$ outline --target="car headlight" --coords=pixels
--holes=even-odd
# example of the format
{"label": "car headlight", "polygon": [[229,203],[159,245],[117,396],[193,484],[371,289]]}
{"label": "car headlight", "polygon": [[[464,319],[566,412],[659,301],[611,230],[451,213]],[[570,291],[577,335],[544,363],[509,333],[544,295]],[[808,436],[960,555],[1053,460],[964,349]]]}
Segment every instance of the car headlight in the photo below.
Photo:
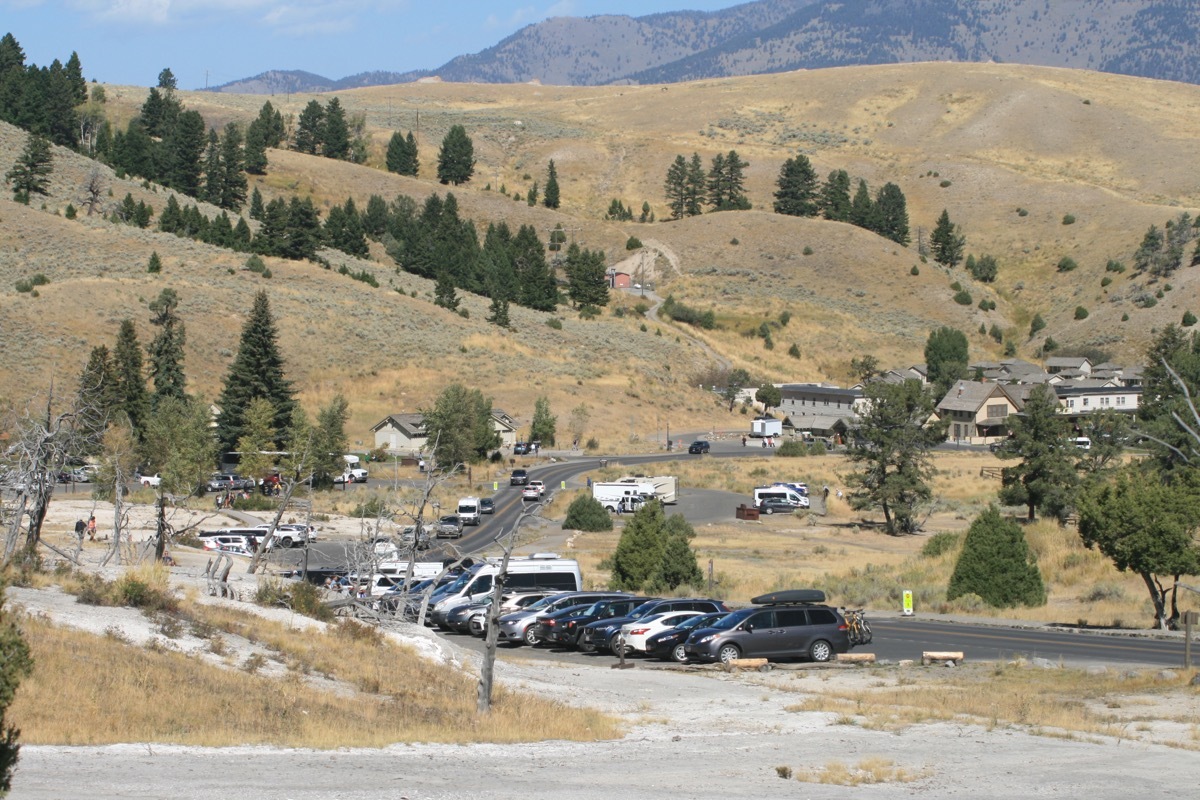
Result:
{"label": "car headlight", "polygon": [[699,644],[705,644],[711,641],[716,638],[716,635],[709,635],[701,638],[694,643]]}

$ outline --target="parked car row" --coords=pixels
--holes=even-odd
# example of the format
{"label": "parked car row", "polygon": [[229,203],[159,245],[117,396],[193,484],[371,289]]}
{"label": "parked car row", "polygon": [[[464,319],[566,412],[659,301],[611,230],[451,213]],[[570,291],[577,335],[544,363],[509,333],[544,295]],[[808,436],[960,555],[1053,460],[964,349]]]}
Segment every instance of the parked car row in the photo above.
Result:
{"label": "parked car row", "polygon": [[[618,592],[591,591],[567,592],[543,596],[533,593],[506,595],[499,619],[498,641],[512,645],[544,645],[590,653],[604,651],[628,657],[643,656],[678,662],[726,662],[740,658],[829,660],[851,648],[845,620],[837,610],[825,604],[822,591],[779,592],[755,598],[753,606],[732,611],[721,601],[709,598],[650,598]],[[486,635],[486,616],[492,598],[455,608],[443,617],[434,617],[430,622],[443,630]],[[502,612],[510,606],[518,607],[507,614]]]}
{"label": "parked car row", "polygon": [[[204,549],[243,555],[250,555],[257,551],[266,537],[270,526],[265,524],[259,526],[216,529],[202,531],[198,534]],[[286,549],[301,546],[317,540],[316,528],[299,524],[280,524],[276,528],[272,546]]]}

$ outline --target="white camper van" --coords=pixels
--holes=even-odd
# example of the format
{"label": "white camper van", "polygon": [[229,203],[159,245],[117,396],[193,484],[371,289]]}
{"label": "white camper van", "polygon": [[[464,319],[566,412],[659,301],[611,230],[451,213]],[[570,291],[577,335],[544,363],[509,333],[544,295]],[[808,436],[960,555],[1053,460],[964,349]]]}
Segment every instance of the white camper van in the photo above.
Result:
{"label": "white camper van", "polygon": [[619,479],[619,483],[634,483],[639,484],[650,483],[654,488],[654,493],[658,500],[664,504],[675,504],[677,500],[677,478],[673,476],[655,476],[651,477],[637,476],[629,476]]}
{"label": "white camper van", "polygon": [[[523,591],[548,590],[556,592],[578,591],[582,590],[582,579],[577,560],[560,558],[554,553],[536,553],[530,556],[510,558],[504,587],[505,591]],[[479,601],[492,591],[495,579],[500,569],[500,559],[489,558],[465,571],[447,588],[442,592],[438,601],[431,609],[431,619],[444,619],[449,612],[461,605]]]}
{"label": "white camper van", "polygon": [[475,497],[464,497],[459,500],[456,513],[460,518],[463,525],[479,525],[481,520],[480,503],[479,498]]}
{"label": "white camper van", "polygon": [[752,420],[750,436],[757,438],[774,437],[782,435],[782,420],[777,419],[770,417],[762,417]]}
{"label": "white camper van", "polygon": [[593,482],[592,487],[593,498],[600,502],[610,513],[635,511],[648,500],[655,497],[655,488],[653,484],[645,481],[632,482],[634,483],[618,482]]}

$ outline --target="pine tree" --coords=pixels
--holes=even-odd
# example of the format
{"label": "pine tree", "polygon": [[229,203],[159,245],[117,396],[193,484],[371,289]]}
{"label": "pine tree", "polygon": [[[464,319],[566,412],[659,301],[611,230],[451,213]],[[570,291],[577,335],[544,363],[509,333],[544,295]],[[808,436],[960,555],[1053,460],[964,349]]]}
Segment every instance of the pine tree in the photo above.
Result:
{"label": "pine tree", "polygon": [[88,99],[87,83],[83,74],[81,62],[77,53],[73,50],[64,69],[67,79],[72,90],[72,98],[75,105],[84,104]]}
{"label": "pine tree", "polygon": [[274,466],[274,457],[268,454],[276,450],[276,443],[279,437],[275,425],[275,408],[266,397],[257,397],[251,401],[247,407],[243,432],[236,444],[236,451],[240,453],[239,473],[259,481],[265,478]]}
{"label": "pine tree", "polygon": [[244,171],[245,167],[240,127],[235,123],[231,122],[224,127],[221,143],[221,164],[223,171],[222,191],[217,205],[224,209],[235,212],[240,211],[246,200],[247,180]]}
{"label": "pine tree", "polygon": [[556,169],[554,161],[550,159],[548,167],[547,179],[543,197],[543,203],[545,207],[552,209],[556,209],[560,207],[560,195]]}
{"label": "pine tree", "polygon": [[418,177],[419,173],[419,153],[418,146],[413,134],[410,130],[405,137],[404,159],[402,160],[400,174],[407,175],[413,177]]}
{"label": "pine tree", "polygon": [[473,143],[467,135],[464,127],[460,125],[452,125],[444,139],[438,157],[437,177],[440,183],[458,185],[468,182],[473,175],[475,166]]}
{"label": "pine tree", "polygon": [[265,291],[260,291],[256,296],[249,316],[242,330],[238,351],[227,375],[217,404],[220,408],[217,424],[217,436],[221,452],[233,451],[244,432],[249,405],[255,398],[264,398],[270,402],[275,410],[274,425],[277,432],[276,444],[281,446],[297,405],[294,399],[294,389],[285,376],[283,359],[278,348],[278,331],[270,310],[268,297]]}
{"label": "pine tree", "polygon": [[319,215],[310,197],[300,198],[293,196],[288,204],[286,230],[280,255],[295,260],[314,260],[321,238],[321,225]]}
{"label": "pine tree", "polygon": [[870,230],[872,225],[874,216],[874,206],[865,180],[861,179],[851,202],[849,222],[855,226]]}
{"label": "pine tree", "polygon": [[564,268],[568,283],[567,293],[571,301],[576,307],[593,306],[606,306],[609,300],[607,277],[603,251],[592,251],[580,248],[578,244],[573,242],[568,249]]}
{"label": "pine tree", "polygon": [[202,162],[206,141],[204,120],[198,112],[190,110],[180,113],[177,120],[163,140],[162,151],[165,159],[162,179],[165,184],[191,197],[199,197],[200,187],[200,178],[203,166]]}
{"label": "pine tree", "polygon": [[774,208],[776,213],[794,216],[809,217],[816,216],[819,210],[817,202],[817,175],[807,156],[801,154],[785,161],[777,181]]}
{"label": "pine tree", "polygon": [[101,438],[106,427],[113,418],[118,408],[117,381],[109,351],[106,346],[100,345],[93,348],[79,378],[77,401],[78,412],[77,426],[87,455],[94,455],[99,452]]}
{"label": "pine tree", "polygon": [[500,327],[506,329],[511,327],[509,312],[510,301],[502,293],[496,293],[491,299],[487,321]]}
{"label": "pine tree", "polygon": [[406,155],[405,140],[399,131],[395,131],[390,138],[386,153],[385,163],[388,171],[397,174],[406,174],[401,170],[405,164]]}
{"label": "pine tree", "polygon": [[347,159],[350,153],[350,139],[345,112],[338,98],[334,97],[326,105],[324,116],[324,123],[321,129],[322,154],[328,158],[343,160]]}
{"label": "pine tree", "polygon": [[456,294],[456,289],[452,273],[447,269],[443,269],[438,275],[435,287],[435,305],[454,311],[458,308],[459,300]]}
{"label": "pine tree", "polygon": [[677,155],[673,163],[668,169],[664,186],[664,190],[671,212],[671,218],[675,220],[682,219],[686,211],[687,203],[687,163],[682,155]]}
{"label": "pine tree", "polygon": [[223,190],[225,172],[220,159],[221,152],[219,139],[218,135],[214,129],[210,129],[208,135],[208,142],[204,159],[204,188],[199,198],[213,205],[219,205]]}
{"label": "pine tree", "polygon": [[381,238],[387,229],[389,214],[386,201],[380,196],[376,194],[372,194],[369,199],[366,211],[362,216],[362,224],[364,232],[368,237],[375,239]]}
{"label": "pine tree", "polygon": [[257,186],[256,185],[251,194],[251,198],[249,210],[249,215],[251,219],[258,221],[262,221],[264,217],[264,209],[263,198]]}
{"label": "pine tree", "polygon": [[266,133],[257,119],[250,124],[245,138],[244,161],[244,168],[247,173],[258,175],[262,175],[266,173],[268,162],[266,150]]}
{"label": "pine tree", "polygon": [[527,205],[533,207],[537,205],[539,197],[539,185],[537,181],[534,182],[527,193]]}
{"label": "pine tree", "polygon": [[517,300],[522,306],[543,311],[553,311],[557,306],[558,292],[553,273],[547,261],[545,248],[532,225],[523,225],[513,239],[513,262],[520,288]]}
{"label": "pine tree", "polygon": [[165,398],[186,399],[186,378],[183,368],[186,333],[185,326],[178,314],[179,298],[174,289],[167,288],[162,290],[157,298],[148,305],[152,314],[151,323],[160,329],[147,348],[150,364],[150,375],[154,385],[153,400],[155,407]]}
{"label": "pine tree", "polygon": [[150,401],[146,386],[141,349],[133,321],[125,318],[120,325],[113,354],[113,371],[115,382],[117,409],[125,414],[133,430],[139,434],[146,421],[150,408]]}
{"label": "pine tree", "polygon": [[49,140],[33,133],[28,135],[24,149],[13,166],[5,175],[5,181],[12,184],[15,201],[28,204],[32,194],[48,195],[49,176],[53,170],[53,162]]}
{"label": "pine tree", "polygon": [[880,189],[874,202],[874,225],[872,229],[880,235],[907,247],[910,240],[909,221],[906,205],[906,198],[896,184],[889,182]]}
{"label": "pine tree", "polygon": [[948,211],[944,209],[930,237],[932,256],[936,262],[948,267],[955,267],[962,259],[965,246],[965,238],[959,232],[957,226],[952,223],[948,215]]}
{"label": "pine tree", "polygon": [[824,218],[828,220],[845,222],[849,221],[851,214],[850,178],[846,170],[835,170],[830,172],[828,178],[821,188],[819,202]]}
{"label": "pine tree", "polygon": [[1002,468],[999,498],[1004,505],[1026,505],[1030,522],[1034,520],[1036,511],[1040,509],[1053,516],[1061,518],[1070,506],[1078,479],[1074,463],[1075,447],[1067,440],[1068,430],[1066,421],[1058,412],[1058,401],[1054,389],[1046,385],[1038,385],[1031,391],[1021,415],[1009,417],[1010,441],[997,453],[1001,459],[1022,458],[1020,465]]}
{"label": "pine tree", "polygon": [[969,363],[969,353],[967,337],[960,331],[946,325],[931,332],[927,340],[924,351],[927,368],[928,382],[933,388],[935,396],[940,399],[948,393],[955,382],[963,378]]}
{"label": "pine tree", "polygon": [[706,177],[701,159],[698,153],[694,153],[687,167],[685,213],[689,216],[696,216],[702,213],[705,202]]}
{"label": "pine tree", "polygon": [[295,150],[305,154],[315,155],[323,139],[324,110],[316,100],[311,100],[302,111],[298,119],[294,145]]}
{"label": "pine tree", "polygon": [[988,605],[995,608],[1009,608],[1017,606],[1040,606],[1046,603],[1046,590],[1034,556],[1026,541],[1021,527],[1011,520],[1004,519],[993,504],[971,523],[947,588],[947,599],[951,601],[966,594],[976,594]]}
{"label": "pine tree", "polygon": [[534,412],[530,428],[530,439],[541,443],[545,446],[554,446],[556,442],[556,427],[557,419],[551,412],[549,401],[545,395],[538,397],[535,401]]}

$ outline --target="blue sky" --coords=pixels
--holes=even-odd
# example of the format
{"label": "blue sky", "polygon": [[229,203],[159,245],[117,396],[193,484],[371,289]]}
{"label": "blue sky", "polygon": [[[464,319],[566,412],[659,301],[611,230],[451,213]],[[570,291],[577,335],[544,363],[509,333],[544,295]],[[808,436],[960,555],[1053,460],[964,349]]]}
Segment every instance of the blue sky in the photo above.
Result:
{"label": "blue sky", "polygon": [[479,52],[527,25],[555,16],[642,15],[683,9],[709,11],[735,6],[746,0],[560,0],[553,2],[494,0],[115,0],[0,0],[0,34],[12,33],[26,53],[26,62],[45,66],[57,58],[65,62],[73,50],[78,52],[87,78],[115,84],[153,85],[161,68],[170,67],[182,89],[195,89],[252,76],[268,69],[302,69],[334,79],[370,70],[434,69],[457,55]]}

